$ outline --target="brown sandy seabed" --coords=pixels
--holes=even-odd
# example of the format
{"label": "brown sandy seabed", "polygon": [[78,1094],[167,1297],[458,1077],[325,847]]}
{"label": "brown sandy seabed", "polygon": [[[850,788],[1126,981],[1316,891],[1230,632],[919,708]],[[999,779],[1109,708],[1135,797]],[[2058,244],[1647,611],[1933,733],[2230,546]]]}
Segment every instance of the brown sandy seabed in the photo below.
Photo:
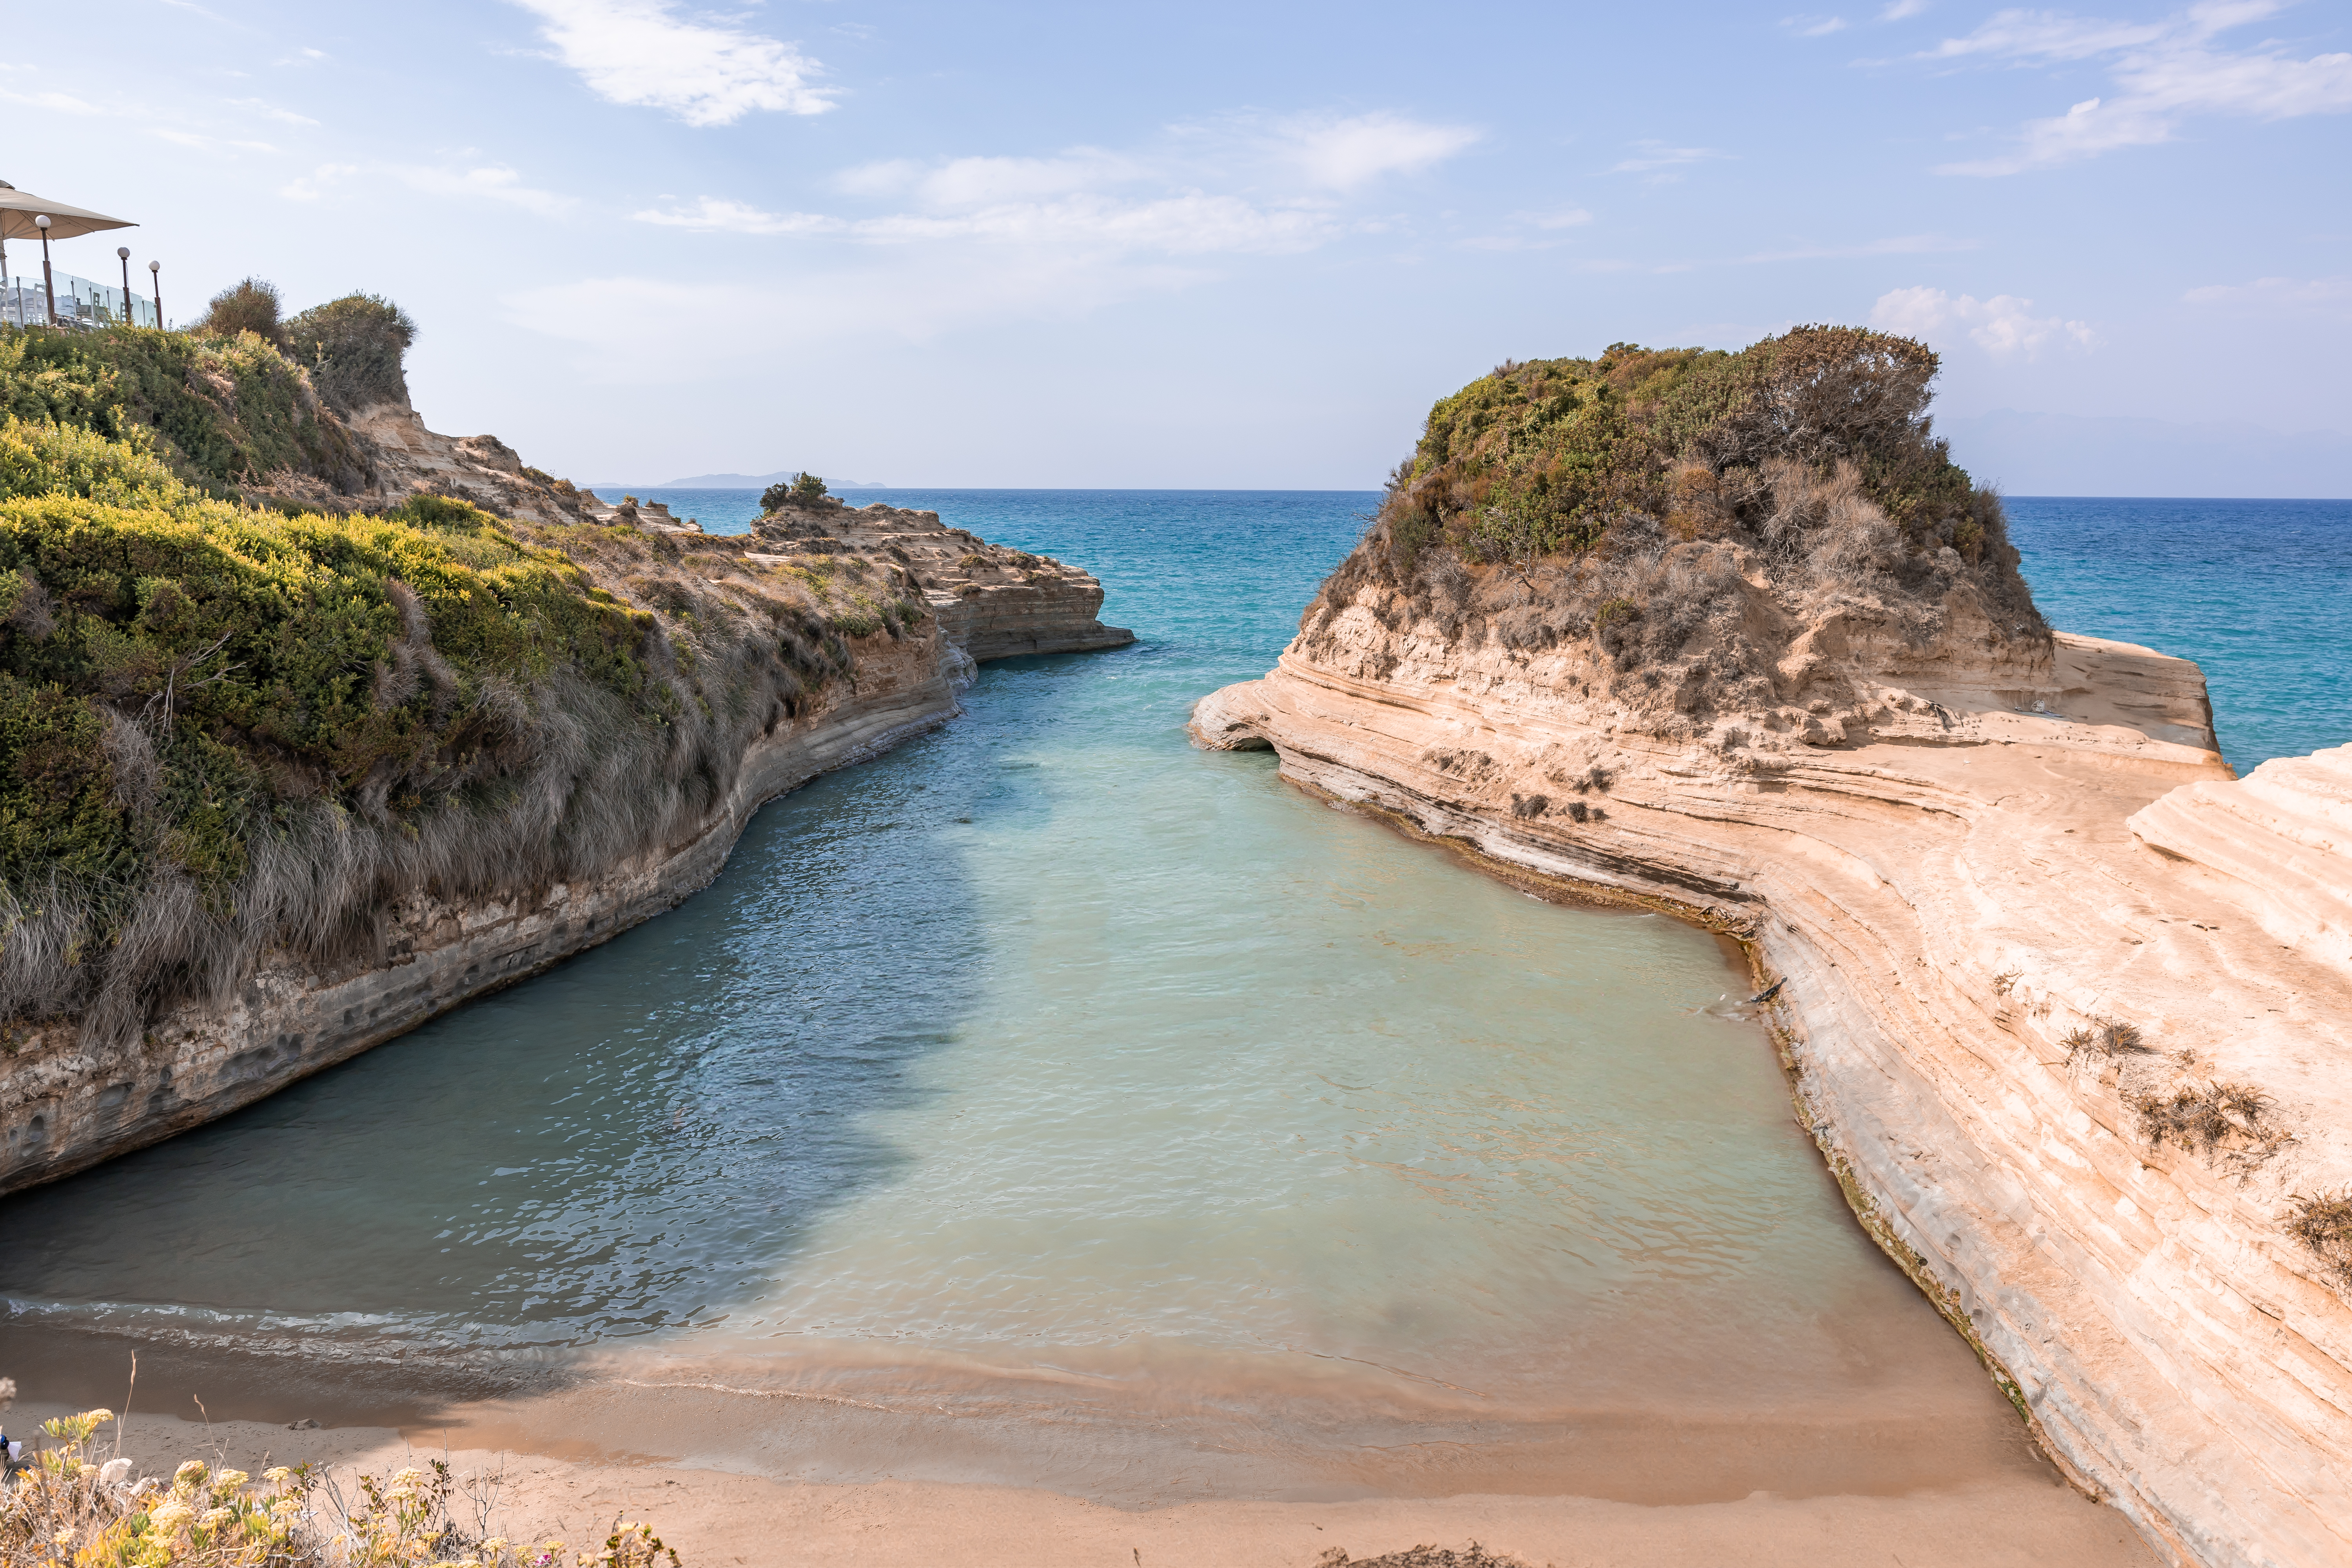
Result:
{"label": "brown sandy seabed", "polygon": [[[2145,1566],[2158,1562],[2124,1517],[2066,1486],[1979,1375],[1980,1414],[1937,1396],[1927,1414],[1840,1410],[1680,1421],[1651,1412],[1586,1415],[1517,1441],[1346,1446],[1314,1480],[1231,1451],[1218,1427],[1172,1418],[1157,1449],[1076,1418],[1040,1424],[1033,1408],[996,1422],[937,1405],[594,1379],[490,1397],[415,1401],[298,1373],[272,1380],[251,1366],[201,1368],[145,1352],[122,1447],[152,1472],[202,1456],[257,1473],[268,1463],[317,1462],[381,1473],[440,1458],[458,1472],[503,1477],[492,1528],[514,1540],[599,1540],[617,1519],[648,1521],[691,1568],[744,1564],[1307,1568],[1335,1547],[1360,1560],[1426,1543],[1459,1548],[1471,1542],[1531,1565],[1984,1568],[2031,1564]],[[6,1332],[0,1348],[22,1384],[92,1388],[99,1367],[87,1341]],[[20,1399],[6,1424],[17,1436],[69,1405]],[[207,1397],[200,1422],[191,1389],[234,1373],[235,1407]],[[1055,1469],[1065,1485],[1102,1461],[1076,1489],[1035,1482]]]}
{"label": "brown sandy seabed", "polygon": [[[1193,1568],[1311,1568],[1335,1547],[1359,1561],[1426,1543],[1484,1549],[1537,1568],[1782,1568],[1895,1564],[1902,1568],[2155,1568],[2159,1560],[2124,1517],[2067,1486],[1956,1335],[1927,1312],[1871,1349],[1910,1374],[1891,1400],[1839,1389],[1811,1404],[1677,1415],[1657,1404],[1516,1422],[1381,1426],[1325,1413],[1310,1453],[1208,1399],[1154,1411],[1085,1384],[935,1404],[921,1381],[774,1380],[749,1363],[664,1364],[657,1357],[592,1356],[491,1394],[425,1367],[291,1368],[282,1359],[144,1349],[124,1450],[161,1474],[185,1458],[216,1458],[249,1471],[307,1461],[379,1474],[439,1458],[459,1473],[501,1478],[494,1530],[518,1541],[599,1539],[620,1520],[649,1521],[691,1568],[734,1564]],[[0,1368],[31,1394],[64,1394],[74,1403],[20,1399],[5,1423],[21,1439],[47,1416],[121,1401],[131,1346],[111,1337],[0,1325]]]}
{"label": "brown sandy seabed", "polygon": [[1881,1321],[1847,1358],[1877,1365],[1808,1401],[1780,1384],[1743,1412],[1738,1394],[1690,1387],[1689,1369],[1622,1367],[1617,1405],[1492,1420],[1388,1408],[1269,1386],[1172,1395],[1150,1405],[1100,1378],[992,1380],[885,1354],[873,1365],[775,1373],[780,1358],[677,1358],[624,1351],[499,1376],[496,1384],[431,1364],[304,1365],[281,1357],[132,1345],[113,1336],[0,1324],[0,1367],[27,1393],[5,1419],[20,1439],[47,1416],[100,1405],[119,1408],[134,1347],[140,1363],[124,1450],[159,1474],[188,1458],[218,1458],[249,1471],[307,1461],[383,1474],[432,1458],[502,1481],[493,1529],[517,1541],[600,1539],[618,1519],[648,1521],[690,1567],[849,1564],[1309,1568],[1335,1546],[1359,1561],[1426,1543],[1459,1549],[1471,1542],[1534,1568],[1613,1565],[1958,1568],[2154,1568],[2159,1561],[2124,1517],[2067,1486],[1958,1336],[1925,1310],[1914,1321]]}

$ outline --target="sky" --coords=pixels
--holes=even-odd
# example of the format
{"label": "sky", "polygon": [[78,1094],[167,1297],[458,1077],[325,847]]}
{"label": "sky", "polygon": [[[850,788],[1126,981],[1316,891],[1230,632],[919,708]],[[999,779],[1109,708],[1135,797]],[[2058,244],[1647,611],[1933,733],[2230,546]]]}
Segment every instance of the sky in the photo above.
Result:
{"label": "sky", "polygon": [[1372,489],[1410,449],[1431,403],[1507,359],[1595,353],[1615,342],[1735,348],[1803,321],[1864,322],[1924,338],[1945,356],[1938,410],[1962,464],[2017,493],[2352,494],[2352,5],[2257,0],[2081,11],[1896,0],[1803,13],[1731,5],[1082,5],[774,0],[709,9],[656,0],[411,0],[399,5],[123,0],[102,21],[58,6],[12,13],[0,84],[0,180],[142,226],[56,246],[58,268],[106,280],[118,238],[161,262],[166,314],[182,322],[247,273],[273,280],[294,309],[359,289],[395,299],[421,326],[408,366],[415,404],[436,430],[499,434],[537,465],[591,482],[793,468],[901,486]]}

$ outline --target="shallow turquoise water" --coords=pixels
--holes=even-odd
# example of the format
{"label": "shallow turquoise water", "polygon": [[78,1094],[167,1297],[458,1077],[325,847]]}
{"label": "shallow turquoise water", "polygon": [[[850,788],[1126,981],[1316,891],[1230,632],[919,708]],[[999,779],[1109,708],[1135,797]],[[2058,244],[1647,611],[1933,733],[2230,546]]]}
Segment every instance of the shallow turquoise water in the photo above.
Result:
{"label": "shallow turquoise water", "polygon": [[1192,1386],[1359,1389],[1538,1410],[1641,1399],[1725,1410],[1903,1383],[1893,1344],[1943,1331],[1856,1230],[1792,1120],[1766,1041],[1718,1005],[1745,981],[1713,940],[1667,921],[1546,906],[1280,783],[1266,755],[1198,752],[1181,729],[1199,694],[1266,668],[1318,579],[1355,540],[1370,495],[929,496],[959,524],[1097,570],[1140,643],[1129,650],[989,666],[956,724],[771,805],[709,892],[558,971],[457,1012],[238,1116],[10,1203],[0,1284],[15,1320],[343,1358],[546,1355],[639,1345],[677,1357],[940,1368],[1023,1377],[1050,1367]]}
{"label": "shallow turquoise water", "polygon": [[[1280,783],[1266,755],[1197,752],[1181,728],[1198,695],[1267,668],[1318,580],[1359,536],[1371,494],[891,492],[888,500],[1096,571],[1134,648],[989,666],[956,724],[771,805],[706,894],[551,973],[469,1006],[226,1121],[5,1204],[0,1328],[103,1328],[141,1341],[430,1367],[594,1355],[664,1369],[723,1364],[729,1384],[872,1374],[901,1393],[1008,1379],[1147,1391],[1180,1387],[1259,1431],[1315,1399],[1535,1420],[1605,1408],[1728,1416],[1828,1407],[2000,1414],[1963,1350],[1858,1231],[1791,1118],[1766,1042],[1720,1005],[1742,983],[1712,940],[1666,921],[1541,905]],[[2270,512],[2238,520],[2267,588],[2231,579],[2226,560],[2175,584],[2158,631],[2128,609],[2179,570],[2148,517],[2017,501],[2018,535],[2055,621],[2212,658],[2223,732],[2240,760],[2334,725],[2341,694],[2341,518],[2285,533]],[[2288,652],[2260,656],[2241,627],[2263,616],[2315,629]]]}

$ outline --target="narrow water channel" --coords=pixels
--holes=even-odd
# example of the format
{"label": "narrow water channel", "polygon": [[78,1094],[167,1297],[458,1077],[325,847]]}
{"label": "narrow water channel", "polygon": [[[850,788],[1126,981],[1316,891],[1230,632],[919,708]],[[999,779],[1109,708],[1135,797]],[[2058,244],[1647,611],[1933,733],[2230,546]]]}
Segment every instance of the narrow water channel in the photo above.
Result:
{"label": "narrow water channel", "polygon": [[[587,1367],[632,1384],[817,1394],[855,1406],[985,1414],[986,1458],[842,1444],[835,1472],[983,1475],[1109,1492],[1163,1440],[1202,1456],[1204,1489],[1470,1485],[1565,1489],[1561,1441],[1643,1464],[1625,1431],[1803,1434],[1825,1489],[1888,1484],[1871,1456],[1941,1430],[1979,1448],[2014,1423],[1958,1342],[1860,1233],[1797,1127],[1762,1033],[1721,1005],[1745,979],[1714,939],[1665,920],[1541,904],[1280,782],[1269,755],[1196,752],[1181,729],[1195,697],[1269,666],[1318,580],[1352,543],[1370,496],[978,494],[937,499],[950,521],[1097,570],[1135,649],[990,666],[954,725],[769,806],[715,886],[674,913],[217,1124],[5,1204],[0,1337],[68,1334],[323,1365]],[[1057,1458],[1052,1428],[1076,1410],[1090,1436]],[[1485,1446],[1518,1456],[1502,1474],[1460,1458]]]}

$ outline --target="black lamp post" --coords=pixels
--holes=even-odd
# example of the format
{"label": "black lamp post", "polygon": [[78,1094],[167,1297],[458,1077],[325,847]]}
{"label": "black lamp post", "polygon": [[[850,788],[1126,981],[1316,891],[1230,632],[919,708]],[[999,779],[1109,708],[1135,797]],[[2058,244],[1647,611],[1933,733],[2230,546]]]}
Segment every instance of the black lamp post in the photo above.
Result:
{"label": "black lamp post", "polygon": [[48,238],[52,222],[47,214],[36,216],[35,222],[42,241],[45,295],[48,325],[54,329],[57,325],[57,314],[55,309],[53,280],[49,254]]}
{"label": "black lamp post", "polygon": [[156,316],[156,327],[161,331],[164,324],[161,305],[160,293],[160,261],[150,259],[149,267],[154,289],[153,299]]}
{"label": "black lamp post", "polygon": [[123,279],[123,289],[121,310],[122,325],[131,325],[133,314],[130,305],[130,280],[128,269],[128,259],[131,253],[128,247],[119,247],[117,254],[121,265]]}

